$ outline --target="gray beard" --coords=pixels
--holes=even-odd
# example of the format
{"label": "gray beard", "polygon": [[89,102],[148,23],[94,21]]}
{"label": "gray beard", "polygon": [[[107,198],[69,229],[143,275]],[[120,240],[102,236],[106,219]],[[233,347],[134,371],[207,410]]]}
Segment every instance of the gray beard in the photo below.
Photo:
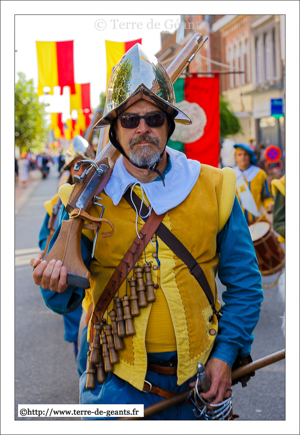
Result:
{"label": "gray beard", "polygon": [[156,149],[153,153],[153,149],[151,152],[151,146],[146,145],[142,147],[141,146],[137,149],[135,151],[131,150],[129,154],[129,157],[131,161],[135,164],[139,166],[150,166],[159,161],[160,157],[160,153],[158,149]]}

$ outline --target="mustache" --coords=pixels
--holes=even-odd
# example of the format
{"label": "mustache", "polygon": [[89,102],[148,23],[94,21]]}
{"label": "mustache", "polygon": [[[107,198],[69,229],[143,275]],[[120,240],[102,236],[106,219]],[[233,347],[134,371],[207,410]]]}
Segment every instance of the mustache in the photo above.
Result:
{"label": "mustache", "polygon": [[144,141],[146,141],[153,144],[157,146],[159,146],[159,140],[156,138],[150,136],[146,134],[144,134],[132,139],[129,143],[130,148],[132,149],[133,146]]}

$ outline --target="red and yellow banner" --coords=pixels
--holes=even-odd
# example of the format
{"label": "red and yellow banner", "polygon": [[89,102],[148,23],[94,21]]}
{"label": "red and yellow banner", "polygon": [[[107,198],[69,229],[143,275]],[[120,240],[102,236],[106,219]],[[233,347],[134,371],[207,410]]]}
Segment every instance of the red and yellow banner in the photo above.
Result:
{"label": "red and yellow banner", "polygon": [[184,78],[179,78],[174,85],[176,104],[180,109],[190,117],[192,121],[192,125],[184,125],[176,124],[176,129],[168,142],[168,146],[185,153],[187,157],[218,168],[219,161],[220,141],[220,124],[219,101],[219,76],[216,74],[213,78],[195,76]]}
{"label": "red and yellow banner", "polygon": [[106,50],[107,70],[107,80],[106,87],[107,87],[112,71],[123,55],[133,46],[138,43],[142,45],[142,39],[139,39],[131,41],[125,42],[105,41]]}
{"label": "red and yellow banner", "polygon": [[64,137],[64,126],[62,120],[62,113],[51,113],[51,123],[50,127],[54,132],[54,137],[55,139],[59,139]]}
{"label": "red and yellow banner", "polygon": [[73,41],[61,41],[57,42],[53,41],[49,42],[41,41],[36,41],[36,45],[38,66],[38,95],[44,95],[43,88],[46,86],[51,88],[49,94],[53,95],[53,86],[60,86],[60,94],[63,95],[63,86],[69,86],[71,95],[75,93],[74,66]]}
{"label": "red and yellow banner", "polygon": [[76,110],[78,111],[83,110],[85,114],[87,114],[91,113],[90,94],[90,83],[87,83],[83,84],[75,84],[75,94],[71,95],[70,96],[70,111]]}

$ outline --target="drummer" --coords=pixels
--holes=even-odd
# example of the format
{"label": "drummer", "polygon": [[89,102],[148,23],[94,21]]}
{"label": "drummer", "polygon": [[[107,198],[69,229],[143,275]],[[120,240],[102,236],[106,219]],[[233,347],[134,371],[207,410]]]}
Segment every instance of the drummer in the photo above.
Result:
{"label": "drummer", "polygon": [[268,213],[272,213],[274,204],[274,202],[269,185],[267,175],[265,171],[256,166],[257,160],[255,153],[248,145],[242,144],[234,144],[236,165],[233,169],[235,170],[237,178],[236,187],[237,196],[248,224],[255,222],[265,209]]}

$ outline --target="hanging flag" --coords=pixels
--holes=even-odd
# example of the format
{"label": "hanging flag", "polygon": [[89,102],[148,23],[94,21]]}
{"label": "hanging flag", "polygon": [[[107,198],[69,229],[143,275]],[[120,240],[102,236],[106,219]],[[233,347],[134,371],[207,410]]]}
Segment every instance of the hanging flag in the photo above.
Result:
{"label": "hanging flag", "polygon": [[219,98],[219,75],[215,74],[212,78],[195,76],[184,78],[180,78],[175,82],[174,86],[176,102],[176,106],[189,116],[192,121],[192,125],[187,125],[176,124],[176,129],[168,142],[168,146],[185,153],[187,157],[218,168],[219,161],[220,141],[219,135],[220,131]]}
{"label": "hanging flag", "polygon": [[69,140],[74,137],[74,133],[75,129],[76,120],[72,119],[67,119],[66,122],[66,127],[67,127],[64,131],[64,135],[66,140]]}
{"label": "hanging flag", "polygon": [[91,113],[90,96],[90,83],[80,84],[75,83],[75,94],[71,95],[70,96],[70,111],[77,110],[77,111],[82,110],[87,114]]}
{"label": "hanging flag", "polygon": [[125,42],[105,41],[106,50],[107,70],[107,80],[106,87],[107,87],[112,71],[123,55],[133,46],[137,43],[142,44],[142,39],[139,39],[131,41]]}
{"label": "hanging flag", "polygon": [[64,137],[64,125],[62,121],[62,113],[51,113],[51,123],[50,128],[53,130],[55,139],[59,139]]}
{"label": "hanging flag", "polygon": [[40,41],[36,41],[36,45],[38,66],[38,95],[44,95],[43,88],[46,86],[51,88],[49,94],[53,95],[53,86],[60,86],[60,94],[63,95],[63,86],[69,86],[71,95],[75,93],[74,68],[73,41],[61,41],[57,42],[53,41],[49,42]]}

